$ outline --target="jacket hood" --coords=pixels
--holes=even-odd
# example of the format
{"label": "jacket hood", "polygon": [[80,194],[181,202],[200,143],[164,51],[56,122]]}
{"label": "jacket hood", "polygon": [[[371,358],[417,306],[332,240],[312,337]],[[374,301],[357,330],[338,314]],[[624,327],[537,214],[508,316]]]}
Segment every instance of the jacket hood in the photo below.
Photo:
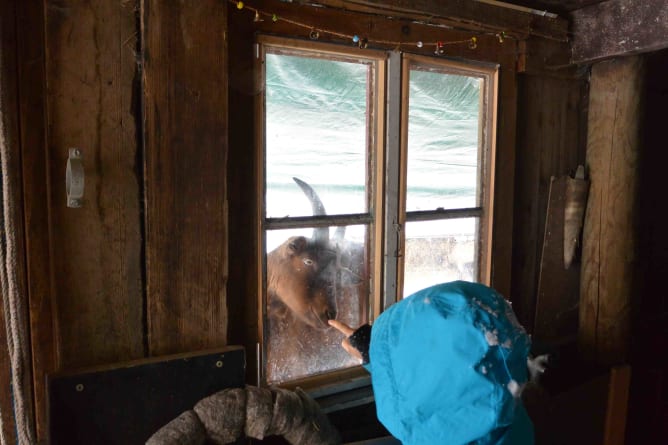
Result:
{"label": "jacket hood", "polygon": [[533,428],[519,398],[522,389],[527,380],[527,358],[531,341],[517,321],[509,303],[493,289],[480,284],[458,281],[433,286],[418,292],[393,305],[376,319],[371,332],[370,362],[367,368],[371,373],[378,417],[388,430],[405,445],[446,444],[512,445],[533,443]]}

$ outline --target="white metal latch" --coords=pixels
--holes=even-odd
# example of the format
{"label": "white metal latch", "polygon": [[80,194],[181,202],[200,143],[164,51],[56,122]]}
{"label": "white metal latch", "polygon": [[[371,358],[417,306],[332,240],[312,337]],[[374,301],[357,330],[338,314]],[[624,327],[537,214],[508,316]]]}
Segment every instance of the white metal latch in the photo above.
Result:
{"label": "white metal latch", "polygon": [[66,171],[66,181],[67,207],[74,208],[78,208],[82,207],[84,191],[84,171],[82,159],[82,154],[80,150],[76,148],[70,148]]}

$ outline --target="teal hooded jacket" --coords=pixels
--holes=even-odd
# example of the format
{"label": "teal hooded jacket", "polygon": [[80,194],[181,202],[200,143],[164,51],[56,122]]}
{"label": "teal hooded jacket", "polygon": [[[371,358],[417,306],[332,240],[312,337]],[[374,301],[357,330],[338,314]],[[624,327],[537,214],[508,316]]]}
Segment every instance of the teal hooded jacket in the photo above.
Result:
{"label": "teal hooded jacket", "polygon": [[520,395],[527,378],[527,361],[531,340],[516,319],[509,303],[493,289],[480,284],[458,281],[433,286],[420,291],[395,304],[379,316],[372,327],[367,368],[370,372],[379,420],[404,445],[532,445],[534,441],[532,424],[521,402]]}

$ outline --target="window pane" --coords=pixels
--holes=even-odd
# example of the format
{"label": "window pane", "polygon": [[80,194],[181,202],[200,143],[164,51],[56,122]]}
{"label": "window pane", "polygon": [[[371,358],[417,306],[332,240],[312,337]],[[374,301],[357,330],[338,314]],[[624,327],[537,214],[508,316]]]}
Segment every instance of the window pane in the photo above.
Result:
{"label": "window pane", "polygon": [[371,111],[367,107],[370,92],[371,64],[270,53],[266,55],[266,93],[265,97],[266,127],[266,217],[307,216],[313,214],[309,203],[298,197],[301,193],[291,178],[297,177],[309,183],[317,190],[328,214],[363,213],[367,208],[365,189],[367,170],[368,115]]}
{"label": "window pane", "polygon": [[407,194],[406,211],[411,211],[476,207],[478,193],[479,125],[481,78],[425,70],[411,69],[409,83],[408,149],[407,174]]}
{"label": "window pane", "polygon": [[345,232],[332,228],[330,238],[322,240],[316,229],[275,230],[267,231],[267,284],[268,288],[265,325],[266,331],[266,374],[269,383],[275,383],[358,365],[341,347],[341,334],[326,325],[327,318],[335,318],[351,326],[357,326],[367,321],[369,308],[367,271],[369,255],[365,246],[367,226],[346,226]]}
{"label": "window pane", "polygon": [[404,284],[403,295],[407,296],[417,291],[435,284],[457,280],[475,281],[477,277],[478,218],[446,219],[445,220],[410,222],[406,224],[406,235]]}

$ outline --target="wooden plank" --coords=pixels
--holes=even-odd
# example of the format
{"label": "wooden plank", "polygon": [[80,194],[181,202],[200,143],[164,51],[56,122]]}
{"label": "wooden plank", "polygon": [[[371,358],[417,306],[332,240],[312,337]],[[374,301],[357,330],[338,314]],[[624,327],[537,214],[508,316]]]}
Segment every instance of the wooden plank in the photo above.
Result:
{"label": "wooden plank", "polygon": [[584,356],[604,365],[621,362],[628,357],[631,309],[632,282],[637,243],[634,216],[637,198],[639,135],[643,73],[643,62],[640,56],[596,64],[592,70],[587,155],[591,184],[583,232],[583,254],[582,263],[579,342]]}
{"label": "wooden plank", "polygon": [[216,0],[169,2],[142,0],[141,7],[145,100],[145,131],[147,306],[149,354],[154,355],[217,347],[226,345],[227,327],[226,285],[227,281],[227,212],[226,189],[227,126],[227,81],[226,4]]}
{"label": "wooden plank", "polygon": [[556,394],[552,397],[542,400],[543,416],[533,419],[536,427],[536,443],[545,444],[561,444],[584,445],[598,444],[615,445],[624,443],[627,405],[630,376],[630,369],[627,365],[612,368],[604,374],[591,378],[577,386]]}
{"label": "wooden plank", "polygon": [[641,2],[633,0],[609,0],[573,12],[572,17],[573,26],[572,57],[572,62],[580,64],[587,63],[606,58],[630,55],[654,51],[668,47],[668,3],[662,0],[646,0]]}
{"label": "wooden plank", "polygon": [[519,47],[518,68],[518,73],[551,77],[564,78],[582,78],[586,77],[586,71],[571,63],[571,46],[569,42],[560,42],[539,38],[529,38],[518,42]]}
{"label": "wooden plank", "polygon": [[508,298],[512,300],[511,289],[511,266],[513,239],[513,210],[514,203],[516,148],[517,88],[517,76],[513,68],[501,66],[499,83],[497,142],[496,165],[494,193],[494,226],[492,252],[492,277],[491,286]]}
{"label": "wooden plank", "polygon": [[246,347],[247,365],[247,381],[259,385],[257,364],[258,360],[256,344],[260,340],[258,315],[262,306],[258,304],[258,248],[257,223],[258,202],[256,164],[255,158],[256,148],[253,143],[255,137],[254,128],[255,116],[254,112],[256,89],[254,70],[254,52],[253,48],[255,36],[249,20],[230,20],[228,33],[229,59],[229,103],[235,104],[234,111],[228,115],[229,131],[229,146],[238,148],[229,151],[228,165],[234,167],[227,170],[229,214],[234,216],[234,224],[229,224],[229,252],[235,252],[235,260],[229,263],[228,295],[243,295],[244,298],[228,298],[228,341],[233,344],[242,344]]}
{"label": "wooden plank", "polygon": [[477,1],[457,0],[445,2],[436,2],[428,0],[357,0],[353,1],[339,0],[319,0],[318,3],[327,6],[354,11],[384,15],[436,23],[441,19],[448,25],[468,30],[503,31],[529,35],[540,36],[554,40],[567,41],[568,22],[564,19],[557,16],[541,15],[530,12],[504,7],[500,4],[493,4]]}
{"label": "wooden plank", "polygon": [[[329,8],[316,8],[284,2],[279,2],[266,9],[260,9],[265,13],[271,13],[269,17],[264,16],[263,21],[254,22],[254,12],[246,7],[241,11],[235,8],[230,11],[230,22],[242,22],[259,33],[274,34],[308,39],[312,28],[320,29],[318,41],[350,44],[353,35],[359,35],[368,39],[368,49],[375,48],[406,51],[415,54],[434,56],[436,42],[445,42],[445,52],[444,57],[463,58],[467,60],[500,64],[513,71],[516,67],[517,51],[517,41],[511,38],[500,42],[496,36],[478,32],[457,30],[417,23],[407,23],[403,20],[379,16],[371,16]],[[476,47],[470,47],[470,40],[473,36],[477,38]],[[278,22],[271,21],[271,14],[276,14]],[[329,33],[323,30],[335,31],[337,34]],[[418,41],[423,43],[422,47],[417,46]],[[303,26],[294,25],[295,21]],[[447,42],[458,42],[453,45]],[[364,55],[364,50],[359,51]]]}
{"label": "wooden plank", "polygon": [[582,104],[587,98],[586,81],[579,79],[558,78],[541,75],[520,75],[519,104],[518,146],[516,176],[516,201],[514,218],[512,275],[513,279],[512,290],[513,306],[518,318],[529,330],[533,329],[541,253],[545,224],[550,178],[570,173],[578,164],[584,164],[585,152],[585,139],[584,124],[581,116]]}
{"label": "wooden plank", "polygon": [[567,197],[567,183],[570,178],[563,176],[558,178],[552,177],[548,199],[547,213],[540,266],[533,338],[538,344],[557,346],[575,338],[577,334],[579,293],[579,280],[580,276],[579,265],[572,266],[568,268],[564,268],[564,215]]}
{"label": "wooden plank", "polygon": [[[85,1],[67,0],[46,9],[46,25],[49,133],[50,209],[53,251],[57,321],[58,369],[126,360],[143,356],[143,316],[141,264],[140,202],[140,178],[138,174],[135,117],[132,113],[132,91],[136,65],[135,54],[135,2]],[[81,148],[86,176],[83,208],[66,208],[65,167],[69,147]]]}
{"label": "wooden plank", "polygon": [[607,445],[625,445],[625,440],[630,384],[631,378],[631,370],[630,366],[619,366],[611,369],[607,401],[603,443]]}
{"label": "wooden plank", "polygon": [[36,432],[38,441],[45,441],[47,433],[45,375],[56,368],[52,298],[52,276],[50,251],[48,203],[48,173],[46,133],[46,88],[44,35],[45,29],[44,2],[17,2],[17,20],[19,30],[17,34],[18,60],[19,118],[21,122],[21,141],[24,211],[26,236],[25,243],[29,303]]}
{"label": "wooden plank", "polygon": [[245,357],[243,348],[236,346],[217,350],[122,363],[100,368],[89,369],[49,376],[50,445],[125,444],[144,444],[152,434],[185,411],[191,410],[199,400],[228,388],[239,388],[244,386]]}

